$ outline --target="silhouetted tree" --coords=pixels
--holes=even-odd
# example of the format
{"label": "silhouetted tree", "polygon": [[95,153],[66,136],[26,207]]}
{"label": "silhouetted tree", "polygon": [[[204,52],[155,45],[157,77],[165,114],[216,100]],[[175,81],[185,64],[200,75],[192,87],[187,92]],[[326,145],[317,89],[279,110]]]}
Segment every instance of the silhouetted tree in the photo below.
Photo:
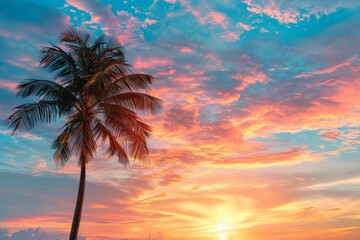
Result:
{"label": "silhouetted tree", "polygon": [[61,133],[56,137],[52,144],[52,148],[55,149],[54,160],[58,166],[64,166],[72,154],[76,156],[81,170],[78,194],[69,240],[77,239],[80,222],[85,190],[86,165],[94,156],[98,143],[107,141],[108,145],[106,153],[110,156],[116,156],[119,162],[126,165],[131,158],[147,162],[149,153],[146,141],[151,131],[151,127],[140,120],[136,111],[141,111],[154,113],[161,108],[161,101],[157,98],[141,92],[135,91],[147,89],[152,85],[154,79],[151,75],[131,73],[130,66],[126,63],[122,48],[114,39],[107,39],[103,36],[94,39],[88,32],[71,27],[60,35],[60,46],[54,45],[42,47],[41,52],[40,64],[50,72],[55,74],[55,80],[45,80],[29,79],[18,85],[17,95],[21,97],[33,96],[38,98],[37,102],[25,104],[16,107],[8,119],[8,124],[15,134],[18,130],[30,130],[39,123],[51,123],[60,118],[65,119],[65,123],[61,129]]}

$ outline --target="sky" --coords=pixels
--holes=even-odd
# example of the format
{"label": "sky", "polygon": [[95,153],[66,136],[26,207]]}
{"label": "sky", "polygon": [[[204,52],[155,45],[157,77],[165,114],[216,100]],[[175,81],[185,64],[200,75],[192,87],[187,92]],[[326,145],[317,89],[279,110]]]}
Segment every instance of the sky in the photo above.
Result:
{"label": "sky", "polygon": [[[149,165],[134,162],[127,168],[106,157],[102,149],[89,164],[85,200],[80,230],[81,240],[117,240],[125,238],[178,240],[182,239],[233,240],[360,240],[360,30],[360,1],[348,0],[208,0],[156,0],[152,1],[76,0],[2,0],[0,4],[0,119],[6,119],[13,107],[27,101],[15,97],[16,84],[27,78],[53,79],[37,63],[40,47],[51,43],[58,44],[58,35],[70,25],[85,28],[96,36],[103,34],[114,37],[123,45],[127,60],[136,72],[151,74],[157,78],[150,93],[164,100],[164,109],[156,115],[144,117],[154,130],[149,143],[151,151]],[[44,125],[12,137],[10,129],[0,125],[0,240],[26,240],[30,239],[53,240],[67,239],[75,203],[80,170],[74,158],[63,168],[57,169],[52,159],[53,154],[49,143],[57,135],[62,119],[54,125]]]}

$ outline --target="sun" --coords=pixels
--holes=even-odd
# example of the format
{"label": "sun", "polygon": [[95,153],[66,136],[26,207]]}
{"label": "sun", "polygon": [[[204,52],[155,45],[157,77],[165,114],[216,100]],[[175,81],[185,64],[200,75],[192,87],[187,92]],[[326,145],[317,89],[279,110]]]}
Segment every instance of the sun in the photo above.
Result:
{"label": "sun", "polygon": [[218,232],[219,240],[225,240],[227,239],[227,235],[226,231],[231,227],[229,227],[223,224],[220,224],[215,227],[217,234]]}
{"label": "sun", "polygon": [[218,235],[220,240],[226,240],[227,238],[227,234],[225,233],[219,233],[219,235]]}

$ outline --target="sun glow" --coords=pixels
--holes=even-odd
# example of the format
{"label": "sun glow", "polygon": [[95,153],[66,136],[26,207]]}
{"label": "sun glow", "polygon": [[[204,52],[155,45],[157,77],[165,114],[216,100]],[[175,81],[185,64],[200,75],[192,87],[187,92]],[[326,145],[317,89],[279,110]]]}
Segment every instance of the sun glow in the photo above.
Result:
{"label": "sun glow", "polygon": [[223,224],[220,224],[215,227],[216,231],[218,234],[220,240],[226,240],[227,238],[227,230],[231,228],[230,227]]}
{"label": "sun glow", "polygon": [[226,240],[227,239],[227,235],[224,233],[220,233],[219,235],[219,239],[222,240]]}

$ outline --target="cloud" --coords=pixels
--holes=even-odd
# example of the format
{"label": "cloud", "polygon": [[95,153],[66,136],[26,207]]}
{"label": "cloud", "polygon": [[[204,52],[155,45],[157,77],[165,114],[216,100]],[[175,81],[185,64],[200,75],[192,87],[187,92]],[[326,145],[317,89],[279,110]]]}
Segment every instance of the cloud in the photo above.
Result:
{"label": "cloud", "polygon": [[189,53],[193,52],[193,49],[192,49],[188,47],[182,47],[181,46],[180,51],[184,53]]}
{"label": "cloud", "polygon": [[[22,133],[18,135],[14,135],[17,136],[18,136],[24,139],[30,140],[33,141],[38,141],[43,140],[43,138],[36,135],[37,134],[27,133]],[[12,135],[12,130],[1,130],[1,127],[0,130],[0,134],[5,135]]]}
{"label": "cloud", "polygon": [[321,75],[328,74],[332,73],[336,71],[340,68],[347,67],[345,66],[350,66],[355,59],[357,59],[357,57],[356,55],[350,57],[343,62],[339,64],[335,65],[325,69],[309,72],[306,73],[302,73],[296,76],[297,78],[314,76],[315,75]]}
{"label": "cloud", "polygon": [[249,7],[246,9],[250,12],[260,14],[265,14],[272,18],[276,19],[277,20],[281,23],[286,23],[284,24],[293,23],[297,23],[301,17],[300,13],[296,10],[291,8],[285,9],[280,9],[277,5],[275,1],[275,0],[270,1],[265,4],[258,3],[257,1],[247,0],[245,1],[244,1]]}
{"label": "cloud", "polygon": [[218,12],[212,11],[213,12],[209,12],[206,17],[206,18],[210,19],[208,21],[213,24],[217,24],[221,26],[222,28],[227,29],[227,27],[228,23],[224,14]]}
{"label": "cloud", "polygon": [[[30,229],[21,229],[17,231],[10,233],[9,233],[7,229],[0,229],[0,240],[59,240],[60,238],[59,234],[54,234],[48,233],[38,228],[33,229],[29,228]],[[79,236],[78,239],[81,240],[85,240],[86,238],[82,236]],[[60,237],[67,237],[66,234],[61,234],[62,236]]]}
{"label": "cloud", "polygon": [[[89,2],[85,2],[77,0],[65,0],[68,4],[78,9],[86,12],[90,14],[91,20],[95,23],[100,24],[102,30],[108,35],[114,36],[122,45],[132,45],[143,38],[140,29],[140,22],[135,17],[131,16],[128,12],[124,11],[112,11],[112,4],[107,4],[103,5],[99,2],[97,0]],[[153,22],[148,19],[147,24],[149,24],[149,20],[152,24]]]}
{"label": "cloud", "polygon": [[243,156],[228,158],[224,158],[221,160],[215,162],[215,165],[240,165],[252,167],[268,166],[277,165],[286,165],[297,164],[303,161],[317,161],[321,159],[320,157],[315,154],[312,154],[305,150],[304,147],[299,146],[295,147],[278,152],[271,152],[252,154],[247,155]]}
{"label": "cloud", "polygon": [[8,240],[6,239],[13,240],[29,240],[33,239],[40,240],[50,240],[46,232],[40,230],[40,228],[36,228],[38,229],[26,229],[20,230],[11,234],[6,233],[7,231],[6,229],[2,229],[5,233],[0,239],[3,240]]}
{"label": "cloud", "polygon": [[298,2],[294,1],[274,0],[269,1],[257,0],[244,0],[243,2],[248,5],[247,10],[250,12],[263,15],[266,15],[271,18],[276,19],[279,23],[284,24],[296,24],[299,22],[310,19],[313,16],[319,18],[324,15],[327,15],[336,12],[340,8],[356,9],[360,7],[359,3],[354,2],[349,0],[341,1],[338,0],[332,1],[329,5],[328,1],[321,0],[316,2],[309,0]]}
{"label": "cloud", "polygon": [[14,92],[16,91],[17,83],[13,82],[6,81],[4,80],[0,80],[0,86],[1,88],[5,88]]}
{"label": "cloud", "polygon": [[157,21],[152,19],[146,18],[141,25],[141,26],[145,28],[150,25],[152,25],[156,23],[157,23]]}
{"label": "cloud", "polygon": [[360,181],[360,177],[358,176],[356,177],[349,178],[347,179],[343,179],[327,182],[316,184],[306,187],[306,189],[312,190],[316,190],[330,188],[337,188],[341,187],[345,185],[355,186],[359,185]]}
{"label": "cloud", "polygon": [[341,136],[341,132],[340,132],[336,130],[323,130],[319,132],[319,136],[324,140],[328,141],[332,141],[337,139]]}
{"label": "cloud", "polygon": [[161,58],[154,58],[156,57],[151,58],[143,59],[139,57],[134,59],[133,67],[136,69],[148,69],[157,68],[165,66],[169,66],[173,65],[173,63],[171,59]]}
{"label": "cloud", "polygon": [[196,124],[196,119],[194,110],[190,108],[187,109],[185,106],[175,105],[165,113],[164,126],[167,129],[172,130],[181,128],[190,129]]}

